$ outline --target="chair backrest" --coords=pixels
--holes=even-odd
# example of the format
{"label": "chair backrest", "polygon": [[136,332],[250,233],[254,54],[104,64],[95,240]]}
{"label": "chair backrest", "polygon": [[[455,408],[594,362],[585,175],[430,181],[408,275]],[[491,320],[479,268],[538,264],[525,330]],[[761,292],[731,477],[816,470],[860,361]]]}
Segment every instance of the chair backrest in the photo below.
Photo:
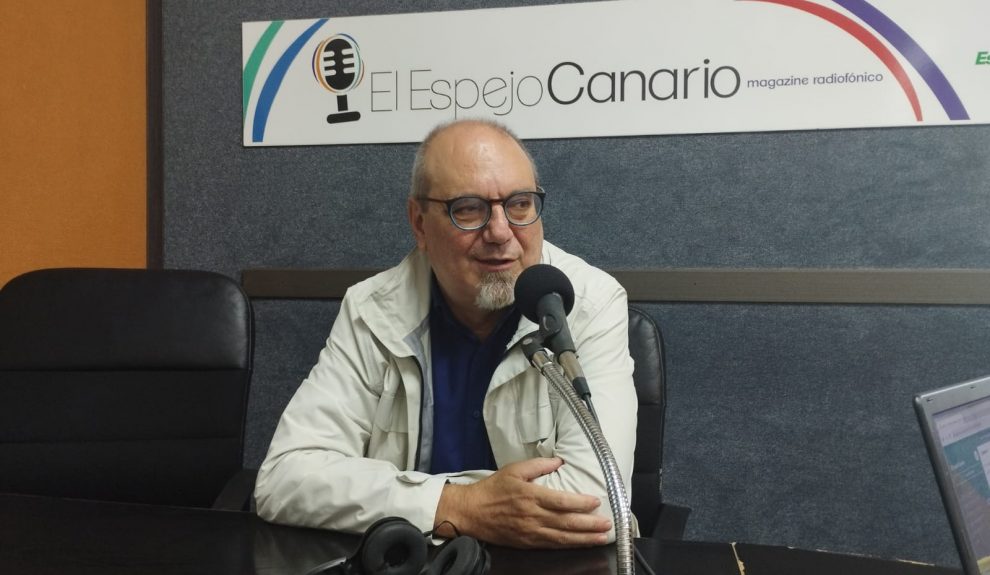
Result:
{"label": "chair backrest", "polygon": [[26,273],[10,281],[0,292],[0,492],[8,492],[161,504],[209,506],[228,480],[241,468],[248,392],[253,360],[253,315],[249,300],[234,280],[216,273],[179,270],[53,269]]}
{"label": "chair backrest", "polygon": [[631,484],[631,508],[639,523],[641,533],[648,535],[653,532],[661,509],[662,469],[662,454],[666,400],[664,346],[661,332],[650,315],[630,306],[629,311],[629,350],[635,364],[633,377],[638,399],[637,442],[634,457],[634,469]]}

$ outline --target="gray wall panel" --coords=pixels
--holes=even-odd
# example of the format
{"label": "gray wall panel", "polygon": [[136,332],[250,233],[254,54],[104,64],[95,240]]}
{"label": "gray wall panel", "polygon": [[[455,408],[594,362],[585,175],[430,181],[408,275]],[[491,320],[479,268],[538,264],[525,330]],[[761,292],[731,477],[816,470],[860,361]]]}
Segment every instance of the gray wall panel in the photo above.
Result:
{"label": "gray wall panel", "polygon": [[990,373],[990,352],[986,345],[990,308],[895,306],[850,306],[642,304],[658,321],[665,335],[668,353],[669,407],[664,459],[666,466],[665,492],[670,500],[693,507],[688,536],[703,539],[754,541],[831,550],[954,564],[958,561],[912,407],[913,393]]}
{"label": "gray wall panel", "polygon": [[339,307],[338,303],[329,301],[253,300],[256,336],[255,351],[255,367],[249,400],[245,450],[245,465],[257,469],[263,460],[281,414],[292,395],[316,362],[327,338]]}
{"label": "gray wall panel", "polygon": [[603,267],[990,267],[990,230],[982,223],[990,220],[990,156],[985,151],[990,135],[987,126],[956,128],[920,128],[657,137],[534,142],[533,147],[549,194],[546,218],[549,238]]}

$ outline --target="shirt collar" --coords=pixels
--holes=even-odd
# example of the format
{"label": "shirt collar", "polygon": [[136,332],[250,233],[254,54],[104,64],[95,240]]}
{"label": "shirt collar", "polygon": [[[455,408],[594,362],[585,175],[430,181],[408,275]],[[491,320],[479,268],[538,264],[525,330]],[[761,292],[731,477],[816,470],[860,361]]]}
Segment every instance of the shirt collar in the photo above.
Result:
{"label": "shirt collar", "polygon": [[[435,274],[431,273],[430,292],[430,313],[439,315],[448,326],[454,328],[465,337],[469,337],[474,342],[481,343],[471,330],[462,324],[454,315],[444,297]],[[500,318],[488,339],[499,333],[509,325],[515,326],[521,316],[521,312],[514,304],[503,310]]]}

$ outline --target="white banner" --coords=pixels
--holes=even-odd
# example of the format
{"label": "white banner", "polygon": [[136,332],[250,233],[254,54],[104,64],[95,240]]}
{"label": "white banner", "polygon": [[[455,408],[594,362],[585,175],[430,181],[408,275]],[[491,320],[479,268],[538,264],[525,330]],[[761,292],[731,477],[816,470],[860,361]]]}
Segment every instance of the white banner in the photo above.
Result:
{"label": "white banner", "polygon": [[439,122],[468,117],[492,118],[505,123],[524,139],[990,123],[990,2],[983,0],[928,1],[924,0],[619,0],[563,5],[287,21],[243,23],[243,122],[245,146],[417,142]]}

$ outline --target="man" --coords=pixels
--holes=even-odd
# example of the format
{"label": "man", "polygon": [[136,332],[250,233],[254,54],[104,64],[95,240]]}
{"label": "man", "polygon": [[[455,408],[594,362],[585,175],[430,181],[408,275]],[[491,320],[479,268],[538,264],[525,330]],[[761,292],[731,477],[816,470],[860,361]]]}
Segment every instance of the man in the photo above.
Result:
{"label": "man", "polygon": [[512,306],[514,280],[526,267],[542,262],[558,267],[573,281],[577,298],[568,320],[605,435],[611,445],[628,492],[633,460],[637,406],[627,339],[627,302],[624,290],[611,277],[542,240],[542,194],[531,157],[518,140],[501,125],[482,121],[461,121],[436,128],[422,144],[416,158],[407,214],[418,246],[401,264],[349,289],[320,359],[286,408],[258,477],[256,495],[258,514],[270,521],[359,532],[381,517],[397,515],[441,536],[469,535],[488,542],[515,547],[574,547],[604,544],[614,538],[607,493],[597,459],[572,414],[523,355],[518,341],[537,327]]}

